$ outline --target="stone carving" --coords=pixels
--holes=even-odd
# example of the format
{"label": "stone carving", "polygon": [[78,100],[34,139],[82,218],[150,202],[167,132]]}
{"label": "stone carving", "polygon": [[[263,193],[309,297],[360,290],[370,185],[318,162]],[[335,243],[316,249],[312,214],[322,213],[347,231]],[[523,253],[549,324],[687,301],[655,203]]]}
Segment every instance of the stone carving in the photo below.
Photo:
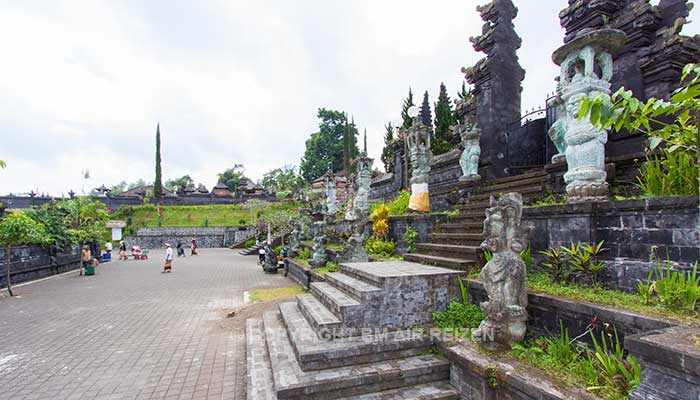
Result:
{"label": "stone carving", "polygon": [[265,251],[264,270],[268,273],[276,273],[277,269],[277,258],[274,249],[269,241],[264,245]]}
{"label": "stone carving", "polygon": [[346,201],[346,209],[344,219],[348,221],[352,221],[356,219],[355,208],[355,185],[351,184],[349,178],[346,193],[347,200]]}
{"label": "stone carving", "polygon": [[352,234],[346,243],[340,258],[340,262],[369,262],[369,257],[365,249],[365,245],[369,236],[367,229],[367,225],[368,219],[365,217],[352,221]]}
{"label": "stone carving", "polygon": [[[432,154],[430,148],[431,129],[422,123],[420,119],[412,116],[414,121],[408,132],[408,145],[412,170],[411,185],[411,195],[408,208],[411,210],[421,212],[430,212],[429,189],[428,191],[429,184],[430,162]],[[413,112],[417,114],[417,110]]]}
{"label": "stone carving", "polygon": [[312,258],[309,262],[312,267],[316,268],[324,266],[327,260],[325,244],[326,237],[325,234],[326,223],[323,221],[318,221],[313,224],[313,254]]}
{"label": "stone carving", "polygon": [[369,197],[372,174],[371,170],[373,161],[374,160],[364,155],[357,160],[357,181],[356,179],[357,192],[355,196],[354,205],[355,214],[357,218],[366,218],[369,212]]}
{"label": "stone carving", "polygon": [[325,184],[326,201],[325,204],[325,212],[327,216],[335,216],[337,212],[337,195],[336,182],[335,178],[329,170],[324,182]]}
{"label": "stone carving", "polygon": [[352,224],[352,233],[345,245],[342,253],[340,257],[340,261],[345,262],[368,262],[369,258],[365,248],[365,244],[369,236],[365,231],[369,217],[369,196],[371,180],[371,171],[373,160],[366,156],[366,149],[360,158],[356,160],[356,181],[357,191],[352,206],[352,213],[353,219],[348,219]]}
{"label": "stone carving", "polygon": [[461,181],[469,181],[480,180],[481,178],[478,173],[479,160],[481,152],[480,143],[481,132],[476,124],[465,124],[463,123],[456,126],[455,129],[459,134],[461,139],[461,144],[464,149],[460,157],[460,164],[462,171]]}
{"label": "stone carving", "polygon": [[607,131],[597,129],[586,119],[579,120],[578,115],[580,101],[585,97],[592,97],[601,93],[610,94],[610,81],[613,72],[612,55],[620,50],[626,42],[626,35],[621,31],[612,29],[582,30],[577,37],[554,52],[553,59],[556,64],[561,66],[561,74],[559,78],[558,93],[559,100],[564,104],[565,112],[559,116],[560,121],[556,129],[564,133],[565,153],[568,169],[564,177],[569,202],[606,201],[608,192],[607,177],[605,169],[605,145],[607,141]]}
{"label": "stone carving", "polygon": [[293,258],[298,252],[300,244],[300,239],[302,227],[301,218],[295,219],[290,217],[290,224],[293,228],[289,236],[288,243],[288,255]]}
{"label": "stone carving", "polygon": [[[551,162],[554,164],[564,162],[565,160],[566,143],[565,139],[567,115],[565,104],[560,97],[556,97],[553,101],[553,104],[556,108],[557,115],[560,116],[552,125],[549,130],[548,134],[554,145],[557,150],[557,154],[553,155]],[[560,93],[559,83],[557,83],[557,92]]]}
{"label": "stone carving", "polygon": [[518,193],[507,193],[497,201],[491,196],[490,207],[486,211],[483,234],[486,240],[481,244],[482,249],[491,251],[493,257],[483,268],[479,277],[487,292],[488,300],[480,305],[486,318],[472,334],[473,340],[480,343],[482,347],[490,351],[500,351],[509,350],[512,344],[522,341],[526,333],[527,281],[525,266],[519,254],[527,245],[528,228],[521,225],[522,205],[522,196]]}

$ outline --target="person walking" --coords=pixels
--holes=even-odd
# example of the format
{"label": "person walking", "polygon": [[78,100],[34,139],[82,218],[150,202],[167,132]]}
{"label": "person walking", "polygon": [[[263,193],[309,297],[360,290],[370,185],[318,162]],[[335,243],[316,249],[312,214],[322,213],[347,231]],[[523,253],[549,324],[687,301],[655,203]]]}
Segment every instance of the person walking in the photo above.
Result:
{"label": "person walking", "polygon": [[166,249],[165,262],[164,269],[161,273],[170,273],[172,269],[173,257],[173,249],[172,249],[170,244],[169,243],[165,243]]}
{"label": "person walking", "polygon": [[191,255],[194,256],[194,255],[198,255],[197,250],[197,242],[195,238],[193,237],[191,241]]}
{"label": "person walking", "polygon": [[85,268],[90,266],[91,258],[92,258],[91,253],[89,246],[85,245],[84,244],[81,250],[81,262],[82,266],[80,271],[80,275],[83,275],[83,272]]}
{"label": "person walking", "polygon": [[111,255],[113,248],[112,242],[111,241],[107,241],[105,244],[105,252],[110,255],[109,256],[108,258],[111,259]]}
{"label": "person walking", "polygon": [[127,246],[125,242],[124,241],[120,241],[119,244],[119,260],[126,260],[128,259],[127,252]]}
{"label": "person walking", "polygon": [[185,252],[182,244],[183,243],[178,240],[178,241],[176,245],[177,254],[178,258],[181,257],[185,257]]}

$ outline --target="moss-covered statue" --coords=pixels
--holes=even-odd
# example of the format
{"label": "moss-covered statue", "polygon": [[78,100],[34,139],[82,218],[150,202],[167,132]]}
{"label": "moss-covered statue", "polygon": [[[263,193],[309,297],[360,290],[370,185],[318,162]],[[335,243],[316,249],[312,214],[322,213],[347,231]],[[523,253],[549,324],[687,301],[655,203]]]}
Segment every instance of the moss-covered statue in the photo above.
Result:
{"label": "moss-covered statue", "polygon": [[327,260],[326,249],[325,244],[326,238],[325,234],[326,224],[324,221],[318,221],[313,224],[313,254],[312,258],[309,262],[313,268],[317,268],[321,267],[325,265]]}
{"label": "moss-covered statue", "polygon": [[483,348],[490,351],[502,351],[509,350],[512,344],[522,341],[526,332],[527,308],[527,286],[526,269],[520,253],[527,245],[528,228],[521,226],[522,198],[519,193],[507,193],[497,201],[491,196],[490,206],[486,211],[483,234],[486,240],[481,244],[482,249],[490,251],[494,257],[483,267],[479,277],[487,292],[488,300],[480,305],[486,318],[472,334],[473,340],[480,343]]}

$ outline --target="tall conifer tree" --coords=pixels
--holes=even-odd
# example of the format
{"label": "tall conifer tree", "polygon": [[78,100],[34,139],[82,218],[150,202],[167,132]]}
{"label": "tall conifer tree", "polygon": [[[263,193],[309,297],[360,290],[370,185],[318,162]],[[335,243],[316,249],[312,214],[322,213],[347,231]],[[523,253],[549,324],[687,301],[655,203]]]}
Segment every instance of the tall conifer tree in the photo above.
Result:
{"label": "tall conifer tree", "polygon": [[163,195],[162,175],[161,166],[161,139],[160,137],[159,122],[157,126],[156,139],[155,169],[155,178],[153,188],[153,198],[157,204],[161,204]]}
{"label": "tall conifer tree", "polygon": [[411,89],[409,86],[409,90],[408,97],[404,101],[402,106],[401,117],[403,122],[401,128],[406,129],[410,128],[412,125],[412,118],[408,114],[408,109],[415,105],[413,101],[413,94]]}
{"label": "tall conifer tree", "polygon": [[422,123],[427,126],[431,127],[433,126],[432,119],[432,114],[429,101],[429,95],[427,89],[424,94],[423,102],[420,109],[420,115]]}
{"label": "tall conifer tree", "polygon": [[381,159],[384,165],[386,173],[394,172],[394,155],[391,150],[391,146],[394,141],[394,128],[390,121],[385,127],[386,131],[384,137],[384,147],[382,152]]}
{"label": "tall conifer tree", "polygon": [[435,131],[433,139],[431,143],[431,151],[436,155],[445,153],[449,151],[453,148],[452,139],[450,129],[455,123],[455,118],[451,102],[444,83],[441,83],[439,95],[437,103],[435,105]]}

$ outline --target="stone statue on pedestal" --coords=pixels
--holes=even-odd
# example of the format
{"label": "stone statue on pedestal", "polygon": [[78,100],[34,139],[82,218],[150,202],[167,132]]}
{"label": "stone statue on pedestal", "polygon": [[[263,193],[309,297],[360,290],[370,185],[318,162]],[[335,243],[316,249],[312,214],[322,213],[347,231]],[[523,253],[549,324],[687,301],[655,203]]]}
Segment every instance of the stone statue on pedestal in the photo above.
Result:
{"label": "stone statue on pedestal", "polygon": [[[565,162],[566,143],[565,136],[568,124],[571,117],[568,116],[564,101],[559,96],[558,95],[554,101],[556,107],[558,119],[553,123],[548,132],[548,134],[554,145],[557,150],[557,154],[552,157],[551,161],[553,164]],[[560,93],[560,86],[558,82],[557,87],[557,93]]]}
{"label": "stone statue on pedestal", "polygon": [[336,180],[330,170],[325,179],[325,188],[326,196],[325,211],[327,216],[335,217],[337,210],[337,199]]}
{"label": "stone statue on pedestal", "polygon": [[323,221],[318,221],[313,224],[313,243],[314,241],[313,250],[313,254],[312,258],[309,262],[313,268],[318,268],[324,266],[327,260],[325,244],[326,237],[325,234],[326,223]]}
{"label": "stone statue on pedestal", "polygon": [[606,181],[607,175],[605,169],[605,145],[607,141],[607,131],[598,129],[590,123],[587,117],[579,120],[580,101],[585,97],[593,97],[602,93],[609,95],[613,70],[612,56],[623,48],[626,41],[626,34],[620,30],[604,28],[596,30],[590,29],[580,31],[575,38],[554,52],[553,59],[556,64],[561,66],[561,74],[559,78],[558,95],[567,111],[559,116],[562,121],[556,128],[560,134],[564,131],[565,153],[568,169],[564,177],[569,203],[607,200],[608,186]]}
{"label": "stone statue on pedestal", "polygon": [[411,195],[408,209],[420,212],[430,212],[429,185],[430,163],[432,155],[431,150],[431,129],[422,123],[420,118],[416,118],[417,114],[417,110],[414,105],[412,117],[414,121],[408,132],[408,144],[412,170],[411,185]]}
{"label": "stone statue on pedestal", "polygon": [[265,251],[265,255],[264,266],[265,272],[270,273],[276,273],[277,269],[277,258],[274,249],[269,241],[264,245]]}
{"label": "stone statue on pedestal", "polygon": [[483,268],[479,277],[487,292],[488,300],[480,305],[486,318],[472,334],[472,340],[480,343],[483,348],[490,351],[509,351],[512,344],[522,341],[526,333],[527,281],[525,265],[519,253],[527,246],[528,228],[521,226],[522,204],[522,196],[518,193],[507,193],[497,201],[491,196],[490,207],[486,211],[483,234],[486,240],[481,244],[482,249],[491,251],[493,257]]}
{"label": "stone statue on pedestal", "polygon": [[300,244],[301,228],[302,230],[301,218],[295,220],[294,218],[290,218],[290,225],[294,226],[289,236],[288,243],[288,255],[293,258],[298,252]]}
{"label": "stone statue on pedestal", "polygon": [[455,127],[455,131],[460,135],[462,147],[464,149],[460,157],[460,164],[463,174],[460,178],[461,181],[477,181],[481,179],[478,173],[479,160],[481,152],[480,145],[481,130],[474,124],[469,124],[461,123]]}
{"label": "stone statue on pedestal", "polygon": [[371,182],[371,171],[373,159],[367,157],[365,148],[365,153],[356,161],[357,177],[356,183],[357,189],[353,203],[353,213],[354,219],[350,220],[352,224],[352,232],[351,236],[346,243],[339,259],[343,262],[369,262],[369,257],[365,249],[365,244],[369,235],[365,232],[369,215],[369,194]]}

